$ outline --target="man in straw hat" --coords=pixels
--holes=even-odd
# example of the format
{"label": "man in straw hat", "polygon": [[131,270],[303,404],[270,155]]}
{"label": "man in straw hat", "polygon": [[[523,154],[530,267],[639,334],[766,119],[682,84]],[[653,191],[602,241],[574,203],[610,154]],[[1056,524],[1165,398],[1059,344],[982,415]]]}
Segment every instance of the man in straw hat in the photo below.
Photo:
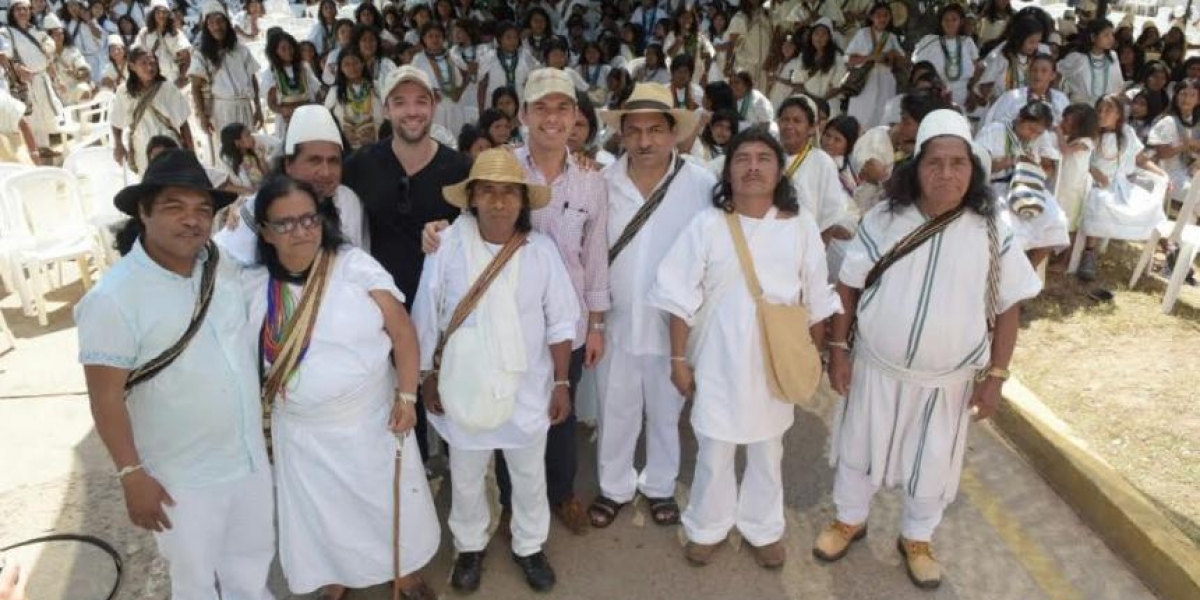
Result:
{"label": "man in straw hat", "polygon": [[[281,168],[283,173],[313,187],[321,201],[333,203],[339,227],[346,241],[356,247],[367,249],[368,241],[363,205],[354,191],[341,184],[343,168],[343,150],[341,133],[329,110],[319,105],[305,105],[295,110],[284,140]],[[215,236],[215,240],[238,261],[244,264],[257,264],[256,247],[257,234],[254,217],[254,200],[250,198],[232,208],[227,227]]]}
{"label": "man in straw hat", "polygon": [[[793,307],[794,317],[783,324],[802,332],[806,327],[813,341],[807,343],[810,387],[814,390],[822,376],[817,348],[823,343],[826,319],[841,308],[828,279],[824,249],[813,216],[804,210],[785,174],[784,150],[764,126],[755,126],[733,137],[721,181],[711,203],[682,230],[659,265],[648,301],[670,315],[671,378],[679,392],[692,398],[691,422],[699,445],[690,497],[682,521],[688,541],[684,556],[693,566],[707,566],[734,526],[751,546],[757,563],[764,568],[780,568],[787,558],[783,544],[785,521],[782,474],[783,436],[793,424],[795,409],[767,378],[769,355],[765,350],[757,294],[772,305]],[[738,446],[745,446],[746,462],[740,488],[735,465]],[[749,284],[742,259],[755,271]],[[800,364],[804,356],[787,356]]]}
{"label": "man in straw hat", "polygon": [[131,520],[137,526],[154,532],[160,553],[169,563],[173,599],[206,600],[214,597],[216,584],[227,598],[270,599],[266,578],[275,552],[272,481],[263,438],[254,334],[259,328],[249,321],[236,264],[226,258],[208,241],[214,213],[234,200],[233,195],[213,189],[194,153],[170,149],[150,164],[140,184],[125,188],[113,198],[115,207],[132,218],[117,239],[123,256],[75,308],[80,348],[96,429],[114,461]]}
{"label": "man in straw hat", "polygon": [[818,536],[812,553],[823,561],[836,561],[846,554],[853,542],[864,537],[871,498],[880,486],[903,487],[904,501],[898,545],[911,580],[921,588],[936,588],[943,578],[930,542],[947,504],[955,498],[962,469],[969,420],[989,418],[996,410],[1018,332],[1020,302],[1036,296],[1042,285],[1005,222],[972,145],[969,122],[955,110],[938,109],[925,116],[917,132],[914,158],[898,167],[888,183],[888,201],[866,214],[844,260],[837,289],[846,312],[834,317],[829,338],[829,370],[832,387],[847,400],[839,405],[831,445],[831,463],[837,467],[833,494],[838,516]]}
{"label": "man in straw hat", "polygon": [[442,236],[439,251],[428,256],[412,314],[421,346],[422,395],[432,423],[451,448],[452,500],[449,524],[458,554],[451,579],[452,586],[467,593],[479,588],[490,517],[484,479],[493,450],[503,450],[512,484],[511,550],[532,589],[545,592],[554,586],[556,577],[543,551],[550,524],[544,458],[548,427],[563,421],[570,413],[568,369],[579,311],[579,304],[557,247],[550,238],[532,231],[532,212],[550,203],[550,188],[528,182],[515,155],[504,149],[491,149],[478,156],[466,181],[444,188],[445,200],[465,212]]}
{"label": "man in straw hat", "polygon": [[[568,139],[578,114],[576,90],[569,75],[561,69],[543,68],[532,72],[526,82],[521,117],[528,130],[527,144],[513,151],[530,182],[551,187],[551,199],[547,206],[532,213],[532,228],[554,240],[569,274],[578,302],[583,309],[576,327],[569,372],[572,403],[584,367],[593,368],[605,352],[605,311],[609,310],[608,245],[606,237],[608,206],[605,181],[600,172],[580,167],[568,150]],[[586,532],[588,519],[583,506],[574,494],[574,482],[577,469],[577,420],[573,410],[564,422],[551,427],[547,437],[546,452],[547,491],[553,512],[576,535]],[[511,484],[501,457],[497,462],[497,476],[505,518],[510,515]],[[425,239],[427,249],[437,248],[437,232],[447,226],[447,221],[427,225]]]}
{"label": "man in straw hat", "polygon": [[[600,397],[598,465],[600,492],[588,509],[594,527],[611,525],[621,508],[640,492],[649,500],[652,519],[659,525],[678,524],[680,512],[674,496],[680,461],[678,422],[684,400],[670,382],[670,351],[667,316],[650,305],[647,297],[659,263],[679,231],[710,203],[716,179],[708,170],[682,158],[675,149],[678,140],[695,130],[696,112],[673,107],[671,91],[663,84],[638,83],[620,110],[603,111],[600,116],[622,136],[627,153],[604,172],[609,192],[608,239],[612,301],[607,324],[610,348],[596,369],[597,390]],[[641,430],[645,413],[646,461],[640,474],[633,462]]]}
{"label": "man in straw hat", "polygon": [[[425,73],[407,64],[390,71],[380,91],[393,136],[362,148],[348,158],[343,175],[343,182],[361,198],[367,219],[372,254],[393,277],[406,299],[408,309],[416,295],[424,258],[421,246],[421,233],[427,222],[454,219],[459,209],[443,200],[442,187],[465,180],[470,168],[470,157],[429,137],[437,102],[432,82]],[[417,434],[423,459],[428,457],[424,410],[419,408]]]}

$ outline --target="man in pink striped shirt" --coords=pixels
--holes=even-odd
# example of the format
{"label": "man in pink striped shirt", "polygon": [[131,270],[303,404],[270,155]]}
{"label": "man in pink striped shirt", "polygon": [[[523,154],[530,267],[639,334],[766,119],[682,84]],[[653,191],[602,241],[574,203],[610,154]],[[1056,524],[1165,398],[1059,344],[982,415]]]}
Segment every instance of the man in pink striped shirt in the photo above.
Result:
{"label": "man in pink striped shirt", "polygon": [[[560,69],[544,68],[531,72],[526,83],[521,117],[528,130],[527,145],[514,150],[531,183],[550,186],[552,190],[550,204],[532,213],[534,230],[552,238],[559,248],[582,309],[569,370],[572,404],[575,400],[575,388],[585,366],[591,368],[599,362],[605,351],[605,314],[610,306],[607,229],[608,195],[605,179],[600,172],[580,167],[568,151],[567,139],[578,114],[574,85],[569,74]],[[552,510],[573,533],[583,534],[589,525],[585,509],[573,492],[577,466],[577,420],[573,409],[571,417],[549,429],[546,447],[547,490]],[[505,518],[509,513],[509,481],[502,455],[497,453],[497,475]],[[442,221],[426,226],[425,249],[436,248],[437,232],[447,225]]]}

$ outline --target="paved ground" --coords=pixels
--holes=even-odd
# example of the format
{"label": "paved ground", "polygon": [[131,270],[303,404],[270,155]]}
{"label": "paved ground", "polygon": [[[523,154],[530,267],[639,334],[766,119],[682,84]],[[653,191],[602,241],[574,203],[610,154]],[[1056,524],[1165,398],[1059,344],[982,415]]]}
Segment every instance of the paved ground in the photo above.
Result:
{"label": "paved ground", "polygon": [[[832,516],[829,494],[833,474],[826,461],[828,430],[825,419],[802,411],[787,438],[785,461],[789,564],[780,572],[761,571],[735,535],[706,569],[691,569],[681,557],[682,531],[657,527],[650,521],[644,504],[625,511],[613,527],[578,538],[555,526],[547,550],[561,581],[550,597],[589,599],[631,598],[902,599],[1140,600],[1154,598],[989,426],[974,426],[960,498],[949,510],[935,541],[948,578],[939,592],[920,592],[909,583],[894,547],[900,503],[895,493],[882,493],[875,502],[870,537],[838,565],[819,565],[808,552],[817,530]],[[127,578],[121,599],[166,599],[165,567],[156,554],[152,538],[133,529],[126,520],[120,490],[111,474],[111,466],[91,424],[66,303],[79,291],[69,288],[52,296],[52,324],[44,329],[22,316],[12,296],[0,299],[0,307],[18,334],[18,350],[0,349],[0,546],[49,531],[90,533],[112,541],[125,555]],[[36,600],[90,600],[103,598],[113,572],[100,552],[65,544],[34,551],[16,551],[10,558],[32,566],[31,592]],[[487,560],[482,597],[499,599],[531,597],[502,543],[495,542]],[[453,597],[447,583],[452,544],[447,539],[426,576],[445,597]],[[593,443],[582,441],[580,492],[587,499],[594,492]],[[686,446],[680,500],[686,501],[694,445],[685,425]],[[354,593],[351,598],[384,600],[389,597],[385,586]],[[448,486],[434,482],[443,518],[448,507]],[[283,580],[277,575],[274,582],[282,598],[288,598]]]}

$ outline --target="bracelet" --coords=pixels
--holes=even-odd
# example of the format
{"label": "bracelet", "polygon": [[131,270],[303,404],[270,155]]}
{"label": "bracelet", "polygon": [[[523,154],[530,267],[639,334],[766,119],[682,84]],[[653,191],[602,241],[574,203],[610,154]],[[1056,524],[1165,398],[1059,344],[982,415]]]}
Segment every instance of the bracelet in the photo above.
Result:
{"label": "bracelet", "polygon": [[671,356],[670,359],[671,362],[687,362],[688,360],[686,356]]}
{"label": "bracelet", "polygon": [[606,326],[605,322],[596,322],[590,324],[589,328],[591,331],[602,332],[606,331]]}
{"label": "bracelet", "polygon": [[1003,382],[1010,378],[1010,370],[992,366],[985,370],[979,372],[977,376],[977,382],[982,382],[989,378],[995,378]]}
{"label": "bracelet", "polygon": [[396,397],[401,403],[410,405],[416,403],[417,397],[415,393],[403,392],[397,391]]}
{"label": "bracelet", "polygon": [[122,468],[117,471],[117,478],[122,480],[128,475],[133,473],[137,471],[143,470],[143,464],[139,464],[133,465],[129,465]]}
{"label": "bracelet", "polygon": [[557,380],[553,382],[555,387],[561,386],[565,387],[570,388],[570,381],[568,380]]}
{"label": "bracelet", "polygon": [[851,351],[851,348],[847,342],[843,341],[829,341],[826,345],[830,348],[835,348],[847,351]]}

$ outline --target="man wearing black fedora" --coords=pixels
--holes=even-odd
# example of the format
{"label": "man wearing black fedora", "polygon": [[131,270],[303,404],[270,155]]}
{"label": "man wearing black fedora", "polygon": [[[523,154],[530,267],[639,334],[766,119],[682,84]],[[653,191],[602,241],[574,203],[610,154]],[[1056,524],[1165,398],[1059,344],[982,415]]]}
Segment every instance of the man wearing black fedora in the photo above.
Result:
{"label": "man wearing black fedora", "polygon": [[234,200],[233,194],[213,189],[196,156],[191,151],[167,150],[150,163],[140,184],[127,187],[114,197],[114,206],[132,218],[117,238],[122,257],[75,308],[80,348],[96,429],[114,461],[132,523],[154,533],[160,553],[169,563],[173,599],[185,600],[213,598],[218,585],[224,598],[271,599],[266,580],[274,552],[272,485],[263,436],[252,328],[240,293],[238,267],[209,241],[214,213]]}

